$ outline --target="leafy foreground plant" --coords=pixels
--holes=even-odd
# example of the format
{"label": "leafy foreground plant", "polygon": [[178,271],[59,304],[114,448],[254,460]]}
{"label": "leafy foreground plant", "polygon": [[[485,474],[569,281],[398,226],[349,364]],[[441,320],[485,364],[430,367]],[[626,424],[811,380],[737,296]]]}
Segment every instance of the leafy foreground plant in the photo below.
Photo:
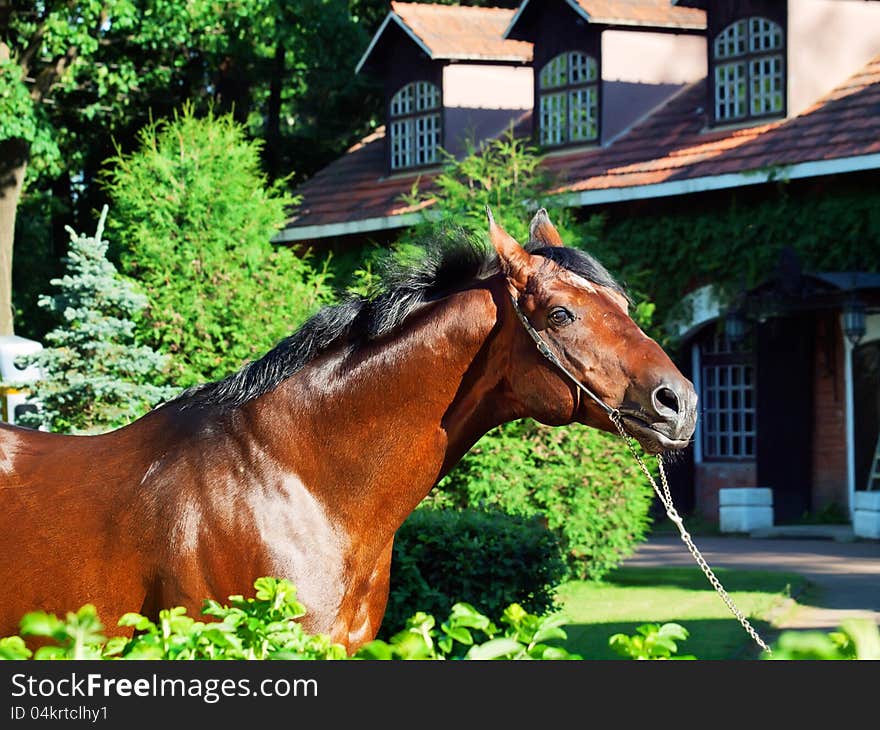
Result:
{"label": "leafy foreground plant", "polygon": [[[565,642],[564,616],[558,613],[541,617],[528,613],[516,603],[507,607],[500,618],[501,627],[467,603],[455,603],[447,620],[438,626],[434,617],[421,611],[410,617],[405,628],[386,641],[377,639],[364,645],[352,656],[325,635],[307,635],[297,620],[306,614],[304,606],[296,600],[296,588],[287,580],[265,577],[254,582],[256,597],[230,596],[228,606],[207,599],[202,612],[219,620],[205,623],[189,617],[181,606],[160,611],[158,623],[138,613],[126,613],[117,624],[135,629],[135,636],[106,638],[94,606],[87,604],[74,613],[70,611],[64,620],[46,612],[31,612],[22,617],[20,636],[0,638],[0,660],[95,659],[190,659],[415,660],[574,660],[584,659],[553,642]],[[832,633],[783,631],[767,659],[812,660],[880,659],[880,628],[868,620],[845,622],[838,631]],[[696,659],[691,655],[677,656],[678,644],[690,635],[679,623],[653,624],[641,624],[634,635],[614,634],[608,644],[622,657],[638,660]],[[31,652],[23,637],[38,637],[55,642]]]}
{"label": "leafy foreground plant", "polygon": [[880,627],[866,619],[856,619],[843,622],[837,631],[827,633],[816,631],[799,632],[790,630],[782,633],[772,649],[772,655],[764,658],[775,660],[880,660]]}
{"label": "leafy foreground plant", "polygon": [[609,639],[609,646],[622,656],[627,658],[639,660],[658,660],[665,659],[692,660],[697,658],[692,655],[672,656],[678,652],[677,641],[685,641],[689,635],[688,630],[676,623],[667,623],[662,625],[654,624],[645,624],[637,627],[637,634],[630,636],[621,633],[615,634]]}
{"label": "leafy foreground plant", "polygon": [[[448,619],[437,629],[434,617],[420,612],[411,617],[405,628],[386,642],[377,640],[367,644],[350,658],[342,645],[331,642],[328,636],[307,634],[296,620],[305,615],[305,607],[296,600],[296,588],[287,580],[263,577],[254,582],[256,597],[230,596],[228,606],[207,599],[202,612],[219,620],[212,622],[195,621],[182,607],[161,610],[157,623],[138,613],[127,613],[120,618],[117,625],[134,628],[135,636],[106,638],[94,605],[87,604],[63,620],[46,612],[31,612],[22,617],[20,635],[0,639],[0,659],[158,659],[175,660],[198,659],[438,659],[578,659],[582,658],[545,642],[566,639],[561,616],[536,617],[514,603],[506,609],[500,621],[507,626],[502,629],[467,603],[455,604]],[[31,652],[22,637],[40,637],[55,642]]]}

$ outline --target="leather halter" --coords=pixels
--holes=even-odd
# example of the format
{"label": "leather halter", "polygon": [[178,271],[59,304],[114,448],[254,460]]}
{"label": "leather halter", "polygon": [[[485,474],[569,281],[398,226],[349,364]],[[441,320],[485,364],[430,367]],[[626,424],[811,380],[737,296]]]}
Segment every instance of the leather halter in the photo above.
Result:
{"label": "leather halter", "polygon": [[535,343],[539,352],[572,381],[578,389],[587,395],[597,404],[601,407],[613,422],[617,423],[620,418],[619,410],[608,405],[569,371],[557,356],[552,352],[547,344],[530,323],[522,311],[515,296],[510,294],[514,310],[526,331]]}

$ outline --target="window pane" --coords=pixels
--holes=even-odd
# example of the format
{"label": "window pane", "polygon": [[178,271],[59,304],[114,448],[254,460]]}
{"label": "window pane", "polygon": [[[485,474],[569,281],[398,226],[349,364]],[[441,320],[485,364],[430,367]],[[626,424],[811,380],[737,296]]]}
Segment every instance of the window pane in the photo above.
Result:
{"label": "window pane", "polygon": [[396,169],[411,166],[413,162],[412,119],[405,119],[403,120],[395,121],[391,123],[391,165],[392,169]]}
{"label": "window pane", "polygon": [[752,60],[750,64],[751,92],[751,114],[758,115],[783,111],[783,67],[781,54]]}
{"label": "window pane", "polygon": [[415,90],[415,84],[407,84],[396,93],[392,98],[390,108],[391,116],[398,116],[411,113],[413,110]]}
{"label": "window pane", "polygon": [[719,120],[740,118],[746,115],[746,62],[737,62],[715,66],[715,117]]}
{"label": "window pane", "polygon": [[751,52],[757,52],[780,49],[782,46],[782,27],[768,19],[755,17],[750,19],[749,31],[750,39],[749,47]]}
{"label": "window pane", "polygon": [[566,85],[568,78],[568,54],[560,54],[549,61],[542,69],[539,78],[539,88],[551,88]]}
{"label": "window pane", "polygon": [[[751,383],[753,368],[744,362],[729,364],[730,354],[726,353],[722,356],[729,362],[722,364],[713,364],[713,354],[702,354],[700,402],[701,406],[700,425],[704,456],[709,457],[735,459],[754,457],[755,411],[749,405],[755,400]],[[743,358],[749,357],[748,353],[742,353]]]}
{"label": "window pane", "polygon": [[415,118],[415,137],[416,159],[415,164],[420,165],[429,164],[435,162],[437,158],[437,150],[439,142],[440,118],[439,114],[431,114]]}
{"label": "window pane", "polygon": [[588,55],[576,52],[569,53],[569,70],[568,83],[573,84],[578,84],[591,82],[597,80],[597,65],[595,60]]}
{"label": "window pane", "polygon": [[747,20],[740,20],[730,25],[726,28],[716,37],[714,45],[714,54],[716,58],[730,58],[742,55],[746,52],[747,44]]}
{"label": "window pane", "polygon": [[416,95],[415,111],[422,111],[434,109],[440,106],[440,91],[438,87],[433,84],[426,82],[417,82]]}
{"label": "window pane", "polygon": [[570,140],[575,141],[595,139],[598,135],[597,112],[597,95],[595,85],[569,92],[569,118]]}
{"label": "window pane", "polygon": [[548,145],[559,144],[565,141],[564,135],[566,124],[566,96],[563,92],[555,94],[543,94],[540,98],[540,121],[541,143]]}

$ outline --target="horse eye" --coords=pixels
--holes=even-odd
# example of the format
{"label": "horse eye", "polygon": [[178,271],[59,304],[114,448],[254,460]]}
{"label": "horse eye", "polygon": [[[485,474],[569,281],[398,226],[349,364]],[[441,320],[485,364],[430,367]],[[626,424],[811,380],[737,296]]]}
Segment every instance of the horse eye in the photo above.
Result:
{"label": "horse eye", "polygon": [[547,314],[550,324],[557,327],[567,325],[574,321],[574,316],[570,311],[563,307],[555,307]]}

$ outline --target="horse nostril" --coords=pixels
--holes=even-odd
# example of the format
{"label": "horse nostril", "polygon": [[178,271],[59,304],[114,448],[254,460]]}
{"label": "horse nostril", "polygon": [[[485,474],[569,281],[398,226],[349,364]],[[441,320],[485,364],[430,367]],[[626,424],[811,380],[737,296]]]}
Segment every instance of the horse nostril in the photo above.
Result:
{"label": "horse nostril", "polygon": [[653,404],[658,413],[670,412],[674,414],[678,413],[680,409],[680,402],[678,397],[673,390],[665,386],[660,386],[653,392],[652,397]]}

